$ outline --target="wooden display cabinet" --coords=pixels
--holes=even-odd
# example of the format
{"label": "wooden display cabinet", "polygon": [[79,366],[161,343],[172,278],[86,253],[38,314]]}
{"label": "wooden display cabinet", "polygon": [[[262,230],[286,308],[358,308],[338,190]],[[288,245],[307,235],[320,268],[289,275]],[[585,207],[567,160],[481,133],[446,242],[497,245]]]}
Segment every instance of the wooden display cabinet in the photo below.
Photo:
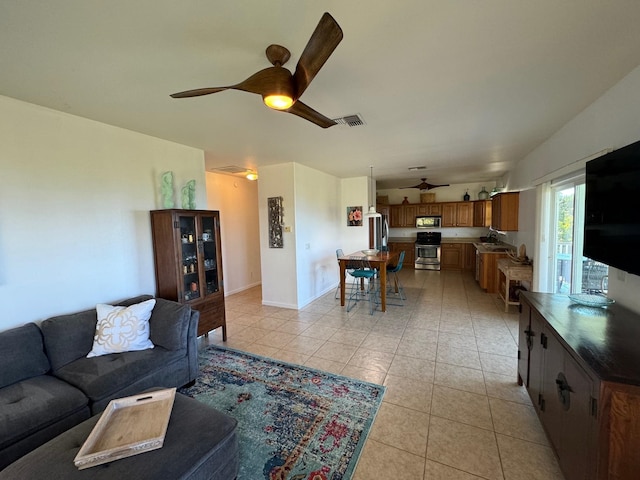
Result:
{"label": "wooden display cabinet", "polygon": [[188,304],[195,310],[200,312],[197,335],[207,335],[209,331],[222,327],[223,341],[227,338],[224,296],[219,211],[167,209],[151,211],[151,220],[156,280],[156,293],[158,297]]}

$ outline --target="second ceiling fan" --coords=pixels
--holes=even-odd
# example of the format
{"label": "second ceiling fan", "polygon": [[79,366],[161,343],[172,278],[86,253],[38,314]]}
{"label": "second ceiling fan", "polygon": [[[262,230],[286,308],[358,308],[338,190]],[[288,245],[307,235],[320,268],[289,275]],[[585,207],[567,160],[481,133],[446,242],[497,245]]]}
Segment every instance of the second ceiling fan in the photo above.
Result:
{"label": "second ceiling fan", "polygon": [[426,182],[427,178],[421,178],[421,183],[417,185],[405,187],[399,187],[403,189],[410,188],[416,188],[420,190],[428,190],[439,187],[448,186],[450,185],[448,184],[435,185]]}
{"label": "second ceiling fan", "polygon": [[273,66],[259,71],[238,84],[221,87],[200,88],[172,94],[171,98],[185,98],[212,94],[229,89],[233,89],[261,95],[265,104],[273,109],[296,115],[324,128],[336,125],[335,121],[321,114],[298,100],[318,72],[343,38],[343,33],[341,28],[329,13],[324,13],[300,57],[294,74],[282,66],[290,59],[290,53],[288,49],[280,45],[271,44],[266,50],[266,56]]}

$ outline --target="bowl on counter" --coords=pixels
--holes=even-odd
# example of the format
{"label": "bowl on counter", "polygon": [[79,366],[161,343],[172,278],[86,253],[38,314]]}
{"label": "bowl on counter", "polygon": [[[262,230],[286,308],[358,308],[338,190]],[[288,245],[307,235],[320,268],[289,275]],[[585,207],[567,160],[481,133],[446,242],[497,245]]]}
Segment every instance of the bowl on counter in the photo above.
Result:
{"label": "bowl on counter", "polygon": [[362,253],[368,256],[378,255],[379,251],[378,249],[364,249],[366,250],[361,250]]}

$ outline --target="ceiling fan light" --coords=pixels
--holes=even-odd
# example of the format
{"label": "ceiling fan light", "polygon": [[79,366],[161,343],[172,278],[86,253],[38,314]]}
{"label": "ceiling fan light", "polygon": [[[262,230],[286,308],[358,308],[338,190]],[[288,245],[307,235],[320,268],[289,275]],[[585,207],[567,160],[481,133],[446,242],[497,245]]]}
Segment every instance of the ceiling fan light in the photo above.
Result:
{"label": "ceiling fan light", "polygon": [[268,95],[263,97],[264,104],[273,109],[280,110],[285,110],[289,108],[293,105],[293,98],[287,95],[277,94],[272,95]]}
{"label": "ceiling fan light", "polygon": [[258,174],[255,172],[251,171],[246,174],[246,178],[251,181],[254,181],[258,179]]}

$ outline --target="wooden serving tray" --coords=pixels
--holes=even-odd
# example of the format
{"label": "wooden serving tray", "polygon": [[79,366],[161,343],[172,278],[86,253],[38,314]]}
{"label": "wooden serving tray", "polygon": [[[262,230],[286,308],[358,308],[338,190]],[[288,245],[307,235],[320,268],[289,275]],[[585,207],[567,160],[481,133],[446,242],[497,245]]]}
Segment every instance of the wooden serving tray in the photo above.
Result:
{"label": "wooden serving tray", "polygon": [[170,388],[112,400],[102,414],[99,420],[75,457],[74,463],[79,469],[83,469],[157,449],[162,448],[175,396],[176,388]]}

